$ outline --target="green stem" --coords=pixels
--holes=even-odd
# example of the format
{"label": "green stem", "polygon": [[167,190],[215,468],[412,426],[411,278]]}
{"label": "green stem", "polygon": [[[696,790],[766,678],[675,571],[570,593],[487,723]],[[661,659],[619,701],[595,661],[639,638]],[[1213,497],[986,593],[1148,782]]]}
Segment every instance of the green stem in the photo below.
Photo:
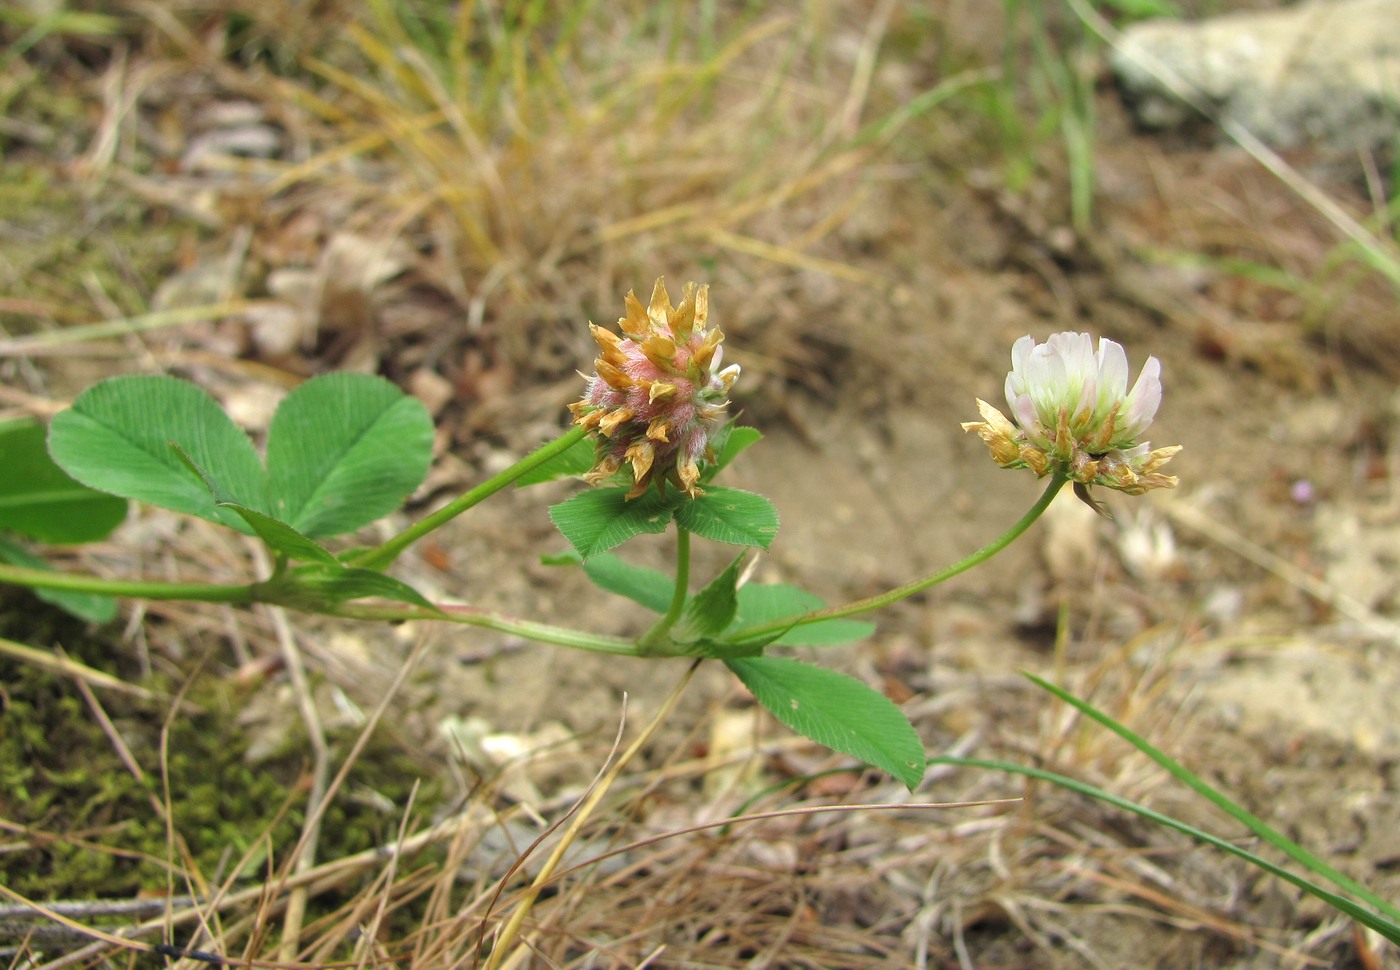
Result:
{"label": "green stem", "polygon": [[[446,621],[485,628],[531,640],[612,655],[638,656],[640,650],[631,640],[534,622],[479,608],[462,605],[440,606],[437,611],[406,605],[368,605],[338,604],[316,612],[354,619],[399,622],[414,620]],[[213,602],[248,605],[258,602],[277,602],[276,597],[265,598],[266,584],[230,585],[109,580],[96,577],[0,564],[0,582],[31,588],[43,588],[138,599]],[[286,603],[287,608],[299,609],[295,603]]]}
{"label": "green stem", "polygon": [[350,565],[381,570],[388,567],[406,548],[452,519],[509,485],[525,474],[567,450],[586,436],[588,430],[576,427],[538,449],[508,468],[460,496],[442,508],[414,524],[401,533],[376,548],[366,551],[350,561]]}
{"label": "green stem", "polygon": [[1038,500],[1025,514],[1002,535],[966,557],[929,575],[880,594],[806,614],[795,621],[788,618],[743,630],[745,639],[754,638],[821,621],[852,616],[887,606],[946,581],[986,561],[1017,539],[1041,516],[1068,479],[1055,474]]}
{"label": "green stem", "polygon": [[681,617],[688,595],[690,563],[690,531],[677,525],[676,576],[672,600],[667,612],[652,628],[636,642],[641,655],[651,655],[666,639],[669,633]]}
{"label": "green stem", "polygon": [[342,604],[328,609],[327,614],[350,619],[395,622],[414,620],[449,622],[479,627],[536,641],[599,653],[622,656],[641,656],[641,650],[633,641],[617,637],[597,634],[520,619],[480,608],[457,605],[439,606],[437,611],[407,605],[367,605]]}
{"label": "green stem", "polygon": [[[392,622],[415,620],[445,621],[480,627],[536,641],[607,654],[631,656],[640,655],[637,645],[629,640],[530,621],[475,607],[454,605],[442,606],[436,611],[414,606],[338,604],[316,612],[348,618]],[[129,598],[227,603],[245,605],[264,601],[276,603],[275,599],[265,600],[259,596],[263,584],[235,585],[122,581],[0,564],[0,582],[32,588],[45,588]],[[287,603],[288,608],[298,609],[295,603]]]}
{"label": "green stem", "polygon": [[235,585],[108,580],[97,577],[6,565],[0,565],[0,582],[33,588],[53,589],[120,597],[154,600],[181,600],[246,604],[253,602],[255,598],[254,585]]}
{"label": "green stem", "polygon": [[676,572],[675,586],[671,604],[662,622],[668,631],[679,619],[688,595],[690,562],[690,531],[677,525]]}

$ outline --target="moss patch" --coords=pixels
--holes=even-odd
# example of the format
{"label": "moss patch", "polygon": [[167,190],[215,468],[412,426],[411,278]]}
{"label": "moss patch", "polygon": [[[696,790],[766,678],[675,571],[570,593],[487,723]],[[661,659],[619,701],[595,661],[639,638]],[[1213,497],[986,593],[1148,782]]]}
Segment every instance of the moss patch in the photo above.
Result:
{"label": "moss patch", "polygon": [[[152,801],[162,802],[161,734],[171,702],[148,702],[107,691],[100,700],[146,778],[139,781],[125,765],[74,684],[47,671],[0,658],[0,817],[29,830],[3,840],[8,851],[0,852],[0,882],[34,899],[127,897],[144,891],[164,892],[171,883],[167,861],[184,870],[186,848],[191,868],[210,882],[223,879],[252,848],[246,878],[260,878],[270,864],[280,865],[297,841],[304,818],[306,764],[295,756],[253,768],[246,763],[247,741],[236,720],[241,694],[227,680],[202,674],[186,696],[200,711],[170,718],[166,760],[176,849],[168,848],[167,825]],[[373,740],[351,773],[344,793],[369,787],[384,799],[337,798],[323,821],[319,858],[334,858],[383,844],[394,837],[409,788],[425,770],[402,751]],[[57,642],[88,664],[119,675],[118,649],[15,590],[0,595],[0,634],[41,647]],[[431,811],[440,787],[430,781],[419,791],[416,812]],[[354,738],[329,739],[338,751],[345,752]],[[148,688],[172,693],[170,683],[144,683]],[[175,875],[175,892],[188,891],[184,878]]]}

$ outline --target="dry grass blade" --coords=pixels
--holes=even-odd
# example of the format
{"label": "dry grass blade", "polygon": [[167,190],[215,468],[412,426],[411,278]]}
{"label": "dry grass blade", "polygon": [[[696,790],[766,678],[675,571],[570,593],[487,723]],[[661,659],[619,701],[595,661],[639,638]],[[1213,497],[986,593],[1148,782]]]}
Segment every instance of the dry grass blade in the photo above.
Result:
{"label": "dry grass blade", "polygon": [[[656,54],[642,35],[615,35],[621,27],[588,4],[570,12],[565,26],[525,22],[485,27],[474,10],[436,26],[447,32],[439,48],[424,45],[401,12],[384,3],[350,26],[347,35],[367,69],[363,73],[322,59],[308,65],[331,86],[318,93],[282,82],[281,94],[324,122],[323,146],[308,159],[282,168],[270,191],[322,186],[392,233],[420,234],[451,244],[453,262],[441,265],[440,283],[465,302],[488,280],[508,303],[556,301],[580,256],[615,264],[636,246],[653,252],[657,243],[692,245],[695,241],[775,263],[875,285],[879,278],[807,251],[827,229],[783,243],[753,221],[851,177],[871,156],[842,146],[868,98],[874,51],[886,27],[890,9],[871,19],[841,110],[823,111],[818,89],[803,77],[804,61],[823,42],[807,24],[785,15],[759,17],[693,60]],[[772,135],[780,144],[753,145],[744,136],[753,120],[785,115],[793,120]]]}
{"label": "dry grass blade", "polygon": [[[671,714],[699,665],[698,660],[689,666],[686,672],[635,741],[601,775],[593,784],[571,816],[571,821],[556,847],[542,867],[524,896],[517,904],[511,917],[494,942],[486,970],[496,970],[500,965],[501,955],[509,952],[540,891],[548,882],[591,815],[613,784]],[[511,953],[507,966],[515,966],[527,956],[527,948]]]}
{"label": "dry grass blade", "polygon": [[148,690],[126,682],[117,677],[95,669],[72,659],[61,652],[56,655],[0,637],[0,654],[20,662],[39,666],[66,677],[71,677],[90,686],[122,693],[145,700],[155,700],[157,695]]}
{"label": "dry grass blade", "polygon": [[255,309],[267,301],[236,299],[205,306],[184,307],[76,326],[0,341],[0,357],[30,357],[59,352],[75,344],[155,331],[182,326],[195,322],[214,320]]}
{"label": "dry grass blade", "polygon": [[[322,818],[329,793],[327,787],[330,762],[330,753],[294,634],[283,609],[274,607],[269,610],[277,636],[284,664],[290,679],[303,725],[306,729],[312,753],[311,778],[308,794],[307,820],[297,844],[292,872],[302,875],[314,868]],[[301,931],[308,894],[303,886],[290,892],[284,919],[283,938],[278,958],[283,962],[292,962],[300,947]]]}

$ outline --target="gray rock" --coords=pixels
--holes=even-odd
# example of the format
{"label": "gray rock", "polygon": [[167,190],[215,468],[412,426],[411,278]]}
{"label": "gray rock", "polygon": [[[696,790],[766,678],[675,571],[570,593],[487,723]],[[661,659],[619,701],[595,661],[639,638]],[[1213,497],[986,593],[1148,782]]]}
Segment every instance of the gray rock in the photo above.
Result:
{"label": "gray rock", "polygon": [[1140,123],[1153,128],[1173,127],[1198,116],[1183,98],[1183,91],[1211,109],[1217,121],[1238,123],[1275,149],[1287,149],[1313,145],[1349,151],[1389,147],[1400,130],[1400,0],[1311,0],[1290,8],[1224,15],[1201,22],[1151,21],[1129,27],[1109,61]]}

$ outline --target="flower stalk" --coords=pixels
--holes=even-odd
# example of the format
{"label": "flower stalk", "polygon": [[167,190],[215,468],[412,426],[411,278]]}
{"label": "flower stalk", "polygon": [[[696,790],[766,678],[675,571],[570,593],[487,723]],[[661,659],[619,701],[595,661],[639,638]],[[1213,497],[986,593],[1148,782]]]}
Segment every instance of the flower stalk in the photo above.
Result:
{"label": "flower stalk", "polygon": [[817,622],[850,617],[888,606],[947,581],[987,561],[1025,533],[1046,510],[1068,480],[1056,473],[1034,505],[1004,533],[964,558],[921,578],[879,594],[805,614],[795,620],[788,618],[744,630],[746,639],[758,639],[766,635]]}
{"label": "flower stalk", "polygon": [[645,634],[638,641],[638,649],[642,656],[661,654],[660,648],[667,640],[670,632],[681,618],[688,597],[690,564],[690,531],[677,525],[676,576],[672,599],[666,614]]}
{"label": "flower stalk", "polygon": [[410,526],[403,532],[380,545],[350,560],[349,565],[382,570],[392,564],[402,552],[415,542],[514,482],[530,471],[567,450],[583,438],[586,432],[578,428],[573,428],[523,458],[508,468],[468,491],[441,508]]}

